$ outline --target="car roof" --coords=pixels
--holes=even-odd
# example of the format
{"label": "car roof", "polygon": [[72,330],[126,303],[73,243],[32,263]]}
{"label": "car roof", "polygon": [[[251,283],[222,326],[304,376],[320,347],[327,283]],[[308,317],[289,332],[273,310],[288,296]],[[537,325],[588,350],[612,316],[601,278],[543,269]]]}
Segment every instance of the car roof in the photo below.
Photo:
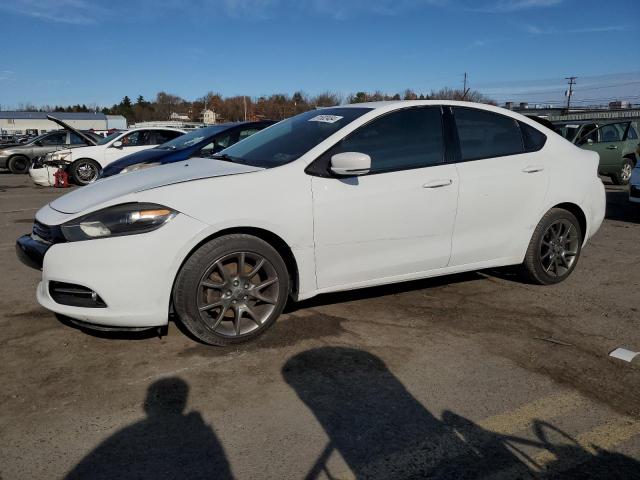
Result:
{"label": "car roof", "polygon": [[417,106],[421,105],[430,106],[441,105],[464,106],[472,107],[476,108],[481,107],[490,107],[487,109],[498,108],[488,104],[472,102],[451,100],[392,100],[390,101],[384,101],[368,102],[339,105],[332,107],[322,107],[325,108],[364,108],[379,109],[392,106]]}

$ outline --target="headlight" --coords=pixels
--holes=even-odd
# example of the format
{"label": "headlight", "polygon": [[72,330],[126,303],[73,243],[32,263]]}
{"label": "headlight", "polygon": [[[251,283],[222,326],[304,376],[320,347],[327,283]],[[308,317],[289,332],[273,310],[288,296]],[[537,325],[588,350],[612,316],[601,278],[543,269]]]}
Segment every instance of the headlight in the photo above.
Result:
{"label": "headlight", "polygon": [[66,160],[71,154],[71,152],[69,151],[56,151],[58,152],[53,152],[46,155],[45,160],[56,161]]}
{"label": "headlight", "polygon": [[140,163],[131,165],[123,169],[120,173],[126,173],[144,169],[160,165],[159,161],[152,163]]}
{"label": "headlight", "polygon": [[106,208],[67,222],[61,226],[64,237],[69,241],[76,241],[136,234],[149,232],[159,228],[171,220],[178,212],[162,205],[147,203],[129,203]]}

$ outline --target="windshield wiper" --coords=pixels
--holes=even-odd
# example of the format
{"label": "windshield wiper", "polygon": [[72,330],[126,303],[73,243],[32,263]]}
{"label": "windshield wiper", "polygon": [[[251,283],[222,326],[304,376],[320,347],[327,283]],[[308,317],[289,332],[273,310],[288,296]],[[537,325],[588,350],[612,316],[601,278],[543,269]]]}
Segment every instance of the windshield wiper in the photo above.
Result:
{"label": "windshield wiper", "polygon": [[235,163],[244,163],[241,159],[237,157],[233,157],[227,154],[221,153],[217,153],[219,154],[214,154],[209,157],[209,158],[221,160],[230,162]]}

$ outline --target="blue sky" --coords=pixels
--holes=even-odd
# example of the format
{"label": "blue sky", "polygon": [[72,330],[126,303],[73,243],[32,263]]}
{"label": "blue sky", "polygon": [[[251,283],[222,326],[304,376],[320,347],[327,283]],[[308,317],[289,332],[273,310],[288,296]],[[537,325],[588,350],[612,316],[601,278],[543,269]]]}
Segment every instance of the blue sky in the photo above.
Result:
{"label": "blue sky", "polygon": [[576,102],[625,96],[640,102],[640,0],[350,0],[8,0],[0,3],[0,105],[5,109],[29,102],[36,105],[77,103],[111,105],[125,95],[152,97],[161,89],[193,100],[211,90],[227,95],[259,95],[300,90],[312,94],[328,90],[345,94],[359,90],[397,92],[408,88],[425,92],[445,86],[462,87],[462,73],[468,71],[470,86],[499,100],[562,101],[565,76],[577,75]]}

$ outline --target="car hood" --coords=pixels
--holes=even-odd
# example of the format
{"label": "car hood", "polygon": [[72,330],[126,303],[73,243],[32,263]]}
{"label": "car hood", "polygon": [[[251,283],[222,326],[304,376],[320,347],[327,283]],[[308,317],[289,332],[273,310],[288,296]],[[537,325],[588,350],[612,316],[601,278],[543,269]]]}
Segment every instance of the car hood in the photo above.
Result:
{"label": "car hood", "polygon": [[89,145],[95,145],[97,144],[96,140],[85,134],[83,132],[72,127],[68,124],[59,119],[56,118],[50,115],[47,115],[47,119],[61,126],[65,129],[70,131],[74,133],[85,141]]}
{"label": "car hood", "polygon": [[50,207],[59,212],[69,214],[83,212],[97,206],[105,204],[125,195],[173,184],[201,179],[247,173],[263,170],[263,168],[204,158],[193,158],[184,161],[106,178],[67,194],[50,203]]}
{"label": "car hood", "polygon": [[161,162],[166,157],[178,152],[180,150],[167,150],[155,148],[149,149],[134,153],[126,156],[107,165],[104,169],[104,173],[110,175],[118,173],[126,167],[140,163],[148,163]]}

